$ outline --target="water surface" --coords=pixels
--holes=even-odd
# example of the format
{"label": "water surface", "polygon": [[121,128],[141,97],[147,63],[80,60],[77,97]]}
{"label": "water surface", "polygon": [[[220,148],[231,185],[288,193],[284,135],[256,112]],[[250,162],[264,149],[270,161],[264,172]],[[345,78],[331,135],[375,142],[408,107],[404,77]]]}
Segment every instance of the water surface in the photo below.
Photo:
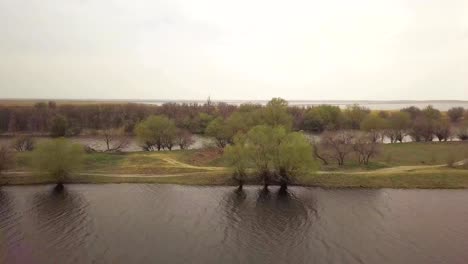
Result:
{"label": "water surface", "polygon": [[329,189],[292,187],[287,194],[279,194],[275,187],[264,193],[257,187],[249,187],[243,192],[236,192],[233,187],[188,187],[172,185],[109,184],[105,185],[69,185],[63,193],[54,193],[51,185],[3,187],[0,191],[0,263],[468,263],[468,190],[393,190]]}

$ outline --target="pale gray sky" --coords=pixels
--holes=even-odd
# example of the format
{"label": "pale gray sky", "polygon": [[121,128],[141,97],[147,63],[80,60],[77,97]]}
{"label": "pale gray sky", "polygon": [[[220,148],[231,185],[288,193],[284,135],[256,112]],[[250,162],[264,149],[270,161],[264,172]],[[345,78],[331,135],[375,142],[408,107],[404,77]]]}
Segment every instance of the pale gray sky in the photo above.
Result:
{"label": "pale gray sky", "polygon": [[0,0],[0,98],[90,98],[113,99],[204,99],[209,96],[215,99],[265,99],[278,96],[288,99],[369,99],[451,99],[468,100],[468,0],[290,0],[286,1],[264,0],[132,0]]}

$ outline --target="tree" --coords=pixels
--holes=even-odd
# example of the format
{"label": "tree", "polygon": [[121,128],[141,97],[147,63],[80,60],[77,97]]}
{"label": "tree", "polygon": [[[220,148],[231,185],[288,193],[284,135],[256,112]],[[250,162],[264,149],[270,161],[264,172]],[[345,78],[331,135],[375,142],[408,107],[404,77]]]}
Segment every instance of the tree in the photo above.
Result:
{"label": "tree", "polygon": [[19,152],[30,151],[32,151],[34,148],[35,143],[34,139],[31,136],[23,135],[15,138],[12,144],[12,148]]}
{"label": "tree", "polygon": [[366,133],[361,133],[355,137],[353,144],[353,150],[356,152],[358,159],[359,164],[363,164],[367,165],[372,157],[376,156],[380,151],[380,145],[374,140],[374,136],[372,134]]}
{"label": "tree", "polygon": [[453,107],[448,110],[447,114],[450,119],[451,122],[456,123],[461,120],[463,116],[465,111],[463,107]]}
{"label": "tree", "polygon": [[52,137],[62,137],[66,135],[68,126],[68,123],[65,117],[61,116],[57,116],[53,119],[52,123],[51,130],[50,132]]}
{"label": "tree", "polygon": [[261,122],[261,118],[257,109],[247,109],[245,110],[240,110],[231,114],[227,119],[226,122],[227,127],[231,130],[234,135],[240,132],[243,133],[247,133],[250,129],[256,125],[259,125]]}
{"label": "tree", "polygon": [[181,150],[186,149],[195,142],[192,135],[189,131],[182,129],[178,129],[177,132],[175,142],[179,147]]}
{"label": "tree", "polygon": [[441,112],[433,107],[432,105],[429,105],[422,110],[422,114],[428,119],[432,121],[440,120],[442,115],[441,116]]}
{"label": "tree", "polygon": [[345,123],[347,124],[349,128],[354,129],[359,129],[361,123],[366,117],[370,112],[371,111],[367,108],[354,104],[356,105],[347,106],[344,112]]}
{"label": "tree", "polygon": [[436,137],[437,137],[439,141],[447,141],[451,136],[451,125],[449,120],[445,119],[441,119],[435,122],[434,133]]}
{"label": "tree", "polygon": [[414,106],[409,106],[411,107],[407,107],[400,110],[400,112],[404,112],[408,114],[410,116],[411,120],[415,120],[417,116],[418,117],[421,113],[421,110],[418,108]]}
{"label": "tree", "polygon": [[385,129],[389,126],[388,125],[387,120],[377,115],[375,115],[371,114],[371,115],[366,116],[362,122],[361,121],[360,129],[364,131],[368,132],[373,142],[382,141]]}
{"label": "tree", "polygon": [[303,134],[298,132],[289,132],[281,126],[279,127],[272,127],[264,125],[254,126],[247,134],[240,134],[235,137],[234,144],[226,148],[225,155],[230,164],[234,170],[234,178],[242,185],[246,175],[247,166],[252,165],[256,173],[266,189],[275,179],[280,184],[283,191],[292,182],[294,178],[310,169],[313,169],[315,164],[311,156],[312,150],[310,144]]}
{"label": "tree", "polygon": [[464,141],[468,140],[468,121],[465,121],[464,124],[463,124],[458,128],[457,132],[457,136],[460,140]]}
{"label": "tree", "polygon": [[411,119],[410,115],[406,112],[400,112],[402,111],[398,112],[393,112],[388,118],[388,126],[386,130],[386,134],[390,139],[391,143],[396,143],[397,141],[402,142],[407,132],[411,125]]}
{"label": "tree", "polygon": [[320,105],[308,109],[305,114],[303,124],[304,129],[309,131],[318,132],[322,132],[325,130],[334,130],[340,128],[343,121],[343,116],[341,110],[338,106],[326,105]]}
{"label": "tree", "polygon": [[316,164],[312,157],[312,146],[302,133],[298,132],[291,132],[284,136],[281,140],[278,147],[277,156],[274,164],[278,179],[282,190],[286,189],[288,184],[292,182],[294,178],[307,172],[314,168]]}
{"label": "tree", "polygon": [[235,137],[232,145],[227,146],[224,152],[224,156],[225,156],[228,163],[233,169],[232,178],[237,181],[239,190],[242,189],[247,177],[247,167],[248,169],[251,153],[248,152],[251,150],[246,144],[246,138],[244,134],[240,134]]}
{"label": "tree", "polygon": [[288,105],[287,101],[281,98],[272,98],[267,104],[265,108],[263,108],[262,115],[263,123],[271,127],[282,126],[287,130],[290,130],[292,126],[293,120],[292,116],[288,112]]}
{"label": "tree", "polygon": [[282,139],[286,134],[286,130],[282,127],[272,127],[265,125],[259,125],[251,129],[246,136],[246,144],[249,148],[250,158],[254,164],[255,171],[258,175],[265,188],[267,188],[273,179],[274,173],[273,169],[274,167],[274,160],[276,157],[278,152],[277,148]]}
{"label": "tree", "polygon": [[150,116],[145,120],[141,122],[136,126],[135,131],[138,141],[142,144],[142,148],[147,151],[151,151],[156,149],[159,151],[167,147],[171,149],[175,139],[176,133],[176,127],[173,121],[169,119],[165,116],[160,115],[158,116]]}
{"label": "tree", "polygon": [[177,135],[177,130],[178,130],[174,123],[174,122],[171,121],[169,125],[163,130],[162,145],[163,149],[166,148],[171,151],[173,147],[176,143]]}
{"label": "tree", "polygon": [[413,122],[411,129],[409,133],[413,140],[417,142],[424,141],[429,142],[433,140],[435,129],[435,123],[430,119],[424,115],[420,115],[420,116],[416,118]]}
{"label": "tree", "polygon": [[57,184],[57,188],[62,189],[64,183],[68,181],[73,172],[77,170],[81,167],[84,156],[84,151],[82,145],[71,143],[68,139],[60,138],[42,142],[38,144],[36,148],[33,152],[33,163],[38,172],[51,176]]}
{"label": "tree", "polygon": [[123,128],[121,129],[111,128],[107,127],[97,132],[99,133],[97,134],[101,137],[105,144],[106,149],[104,150],[107,152],[117,152],[128,146],[129,142],[129,138],[124,134]]}
{"label": "tree", "polygon": [[229,128],[224,120],[220,117],[217,118],[210,122],[205,131],[206,135],[214,138],[217,146],[220,148],[223,148],[232,141],[233,135],[233,131]]}
{"label": "tree", "polygon": [[337,131],[327,131],[322,135],[320,144],[320,148],[325,149],[333,159],[335,159],[340,166],[344,165],[345,159],[353,150],[352,146],[353,140],[355,136],[353,131],[343,130]]}
{"label": "tree", "polygon": [[12,168],[14,165],[14,154],[7,146],[3,145],[1,146],[0,147],[0,174],[5,171]]}

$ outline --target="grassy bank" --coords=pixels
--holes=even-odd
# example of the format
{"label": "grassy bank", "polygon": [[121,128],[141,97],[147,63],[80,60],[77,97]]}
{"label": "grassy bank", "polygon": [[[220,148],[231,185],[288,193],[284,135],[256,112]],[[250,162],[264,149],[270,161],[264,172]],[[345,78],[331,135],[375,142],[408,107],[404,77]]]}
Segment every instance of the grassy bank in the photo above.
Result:
{"label": "grassy bank", "polygon": [[[444,165],[450,157],[460,161],[468,157],[468,142],[435,142],[433,143],[412,143],[383,145],[381,153],[367,166],[358,166],[351,157],[344,167],[331,166],[323,167],[318,173],[311,173],[298,178],[295,184],[310,186],[333,187],[397,188],[468,188],[468,170],[461,168],[451,168]],[[215,149],[203,149],[166,152],[139,152],[118,154],[100,153],[87,154],[83,167],[70,181],[74,183],[162,183],[200,185],[235,185],[230,176],[230,172],[220,152]],[[44,175],[37,175],[31,171],[31,153],[20,153],[17,157],[16,172],[0,176],[0,184],[26,184],[53,183],[52,179]],[[258,184],[256,177],[248,178],[247,184]]]}

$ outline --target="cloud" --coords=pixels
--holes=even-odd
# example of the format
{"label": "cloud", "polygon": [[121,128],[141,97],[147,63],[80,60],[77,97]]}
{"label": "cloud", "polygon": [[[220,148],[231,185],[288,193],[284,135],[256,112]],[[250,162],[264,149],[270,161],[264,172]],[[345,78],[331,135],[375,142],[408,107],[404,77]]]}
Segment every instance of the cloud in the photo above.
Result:
{"label": "cloud", "polygon": [[[0,76],[0,89],[0,97],[138,98],[205,98],[209,95],[219,98],[262,99],[277,96],[296,99],[467,99],[468,70],[468,5],[467,1],[417,0],[406,1],[362,0],[355,1],[257,0],[222,1],[218,0],[115,1],[3,0],[0,4]],[[450,87],[450,94],[440,87]]]}

